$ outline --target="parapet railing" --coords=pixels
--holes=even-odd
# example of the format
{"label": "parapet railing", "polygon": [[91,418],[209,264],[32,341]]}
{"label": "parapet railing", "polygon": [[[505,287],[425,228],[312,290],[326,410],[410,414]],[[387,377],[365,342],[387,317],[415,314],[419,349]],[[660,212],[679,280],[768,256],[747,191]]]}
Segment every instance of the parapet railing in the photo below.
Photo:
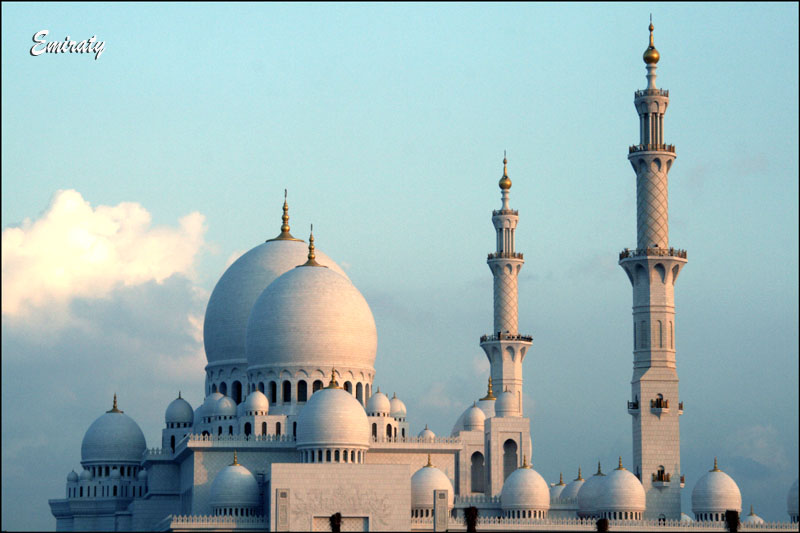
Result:
{"label": "parapet railing", "polygon": [[[490,530],[503,530],[509,526],[537,526],[532,529],[551,530],[580,530],[595,531],[597,518],[526,518],[518,518],[483,516],[478,515],[476,526],[489,526]],[[609,531],[668,531],[685,530],[728,531],[724,521],[693,521],[671,520],[617,520],[609,519]],[[753,530],[757,531],[766,530],[798,531],[798,525],[788,522],[766,522],[762,524],[751,524],[741,523],[739,527],[742,531]],[[465,520],[460,512],[458,517],[449,517],[449,526],[451,530],[460,529],[465,526]],[[423,518],[412,518],[412,523],[416,522],[422,525],[433,522],[432,516]],[[496,529],[490,526],[499,526]]]}
{"label": "parapet railing", "polygon": [[628,401],[627,404],[627,409],[630,410],[638,410],[639,408],[639,402],[637,401],[631,402],[633,401]]}
{"label": "parapet railing", "polygon": [[498,333],[489,335],[485,335],[481,336],[480,341],[481,343],[490,341],[505,340],[516,340],[530,342],[533,340],[532,336],[516,334],[515,335],[499,332]]}
{"label": "parapet railing", "polygon": [[524,259],[524,254],[517,252],[492,252],[494,253],[489,253],[487,258],[488,260],[497,259]]}
{"label": "parapet railing", "polygon": [[656,88],[657,89],[647,89],[639,90],[635,91],[635,97],[650,96],[660,96],[669,97],[669,90]]}
{"label": "parapet railing", "polygon": [[482,494],[475,495],[459,495],[455,497],[454,505],[466,504],[479,503],[500,503],[500,496],[489,496]]}
{"label": "parapet railing", "polygon": [[166,457],[172,457],[173,453],[172,449],[168,448],[152,448],[146,449],[143,453],[143,458]]}
{"label": "parapet railing", "polygon": [[437,436],[432,438],[413,436],[393,438],[384,436],[374,437],[374,436],[370,438],[370,443],[397,443],[420,444],[429,444],[433,443],[450,444],[456,444],[461,443],[460,437],[444,436]]}
{"label": "parapet railing", "polygon": [[259,442],[284,443],[293,442],[297,439],[290,435],[277,435],[273,434],[259,435],[213,435],[191,434],[186,437],[187,443],[202,442]]}
{"label": "parapet railing", "polygon": [[502,209],[500,210],[493,210],[492,214],[494,215],[492,216],[505,215],[518,215],[518,210],[508,209]]}
{"label": "parapet railing", "polygon": [[686,259],[687,257],[687,251],[671,247],[669,248],[647,247],[645,248],[640,248],[633,250],[626,248],[619,253],[619,258],[620,260],[631,257],[654,256],[676,257]]}
{"label": "parapet railing", "polygon": [[667,482],[667,483],[671,482],[671,474],[659,471],[651,474],[652,478],[651,481],[654,482]]}
{"label": "parapet railing", "polygon": [[647,143],[645,144],[641,144],[633,145],[629,147],[629,154],[632,153],[647,151],[663,151],[673,153],[675,153],[675,146],[670,144],[652,143]]}
{"label": "parapet railing", "polygon": [[650,402],[650,406],[651,408],[662,409],[669,409],[669,400],[667,399],[655,398],[657,399],[651,399]]}
{"label": "parapet railing", "polygon": [[228,516],[206,515],[171,515],[167,518],[172,525],[189,525],[204,526],[231,525],[235,524],[242,525],[264,525],[266,521],[266,517],[262,515],[252,516]]}

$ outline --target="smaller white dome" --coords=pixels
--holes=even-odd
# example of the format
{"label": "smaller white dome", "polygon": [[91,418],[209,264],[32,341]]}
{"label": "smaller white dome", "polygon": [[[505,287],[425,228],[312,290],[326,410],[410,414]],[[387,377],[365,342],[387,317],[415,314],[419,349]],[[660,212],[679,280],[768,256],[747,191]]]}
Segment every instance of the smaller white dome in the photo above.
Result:
{"label": "smaller white dome", "polygon": [[764,524],[765,522],[761,517],[754,513],[752,504],[750,507],[750,513],[739,521],[744,524],[757,525]]}
{"label": "smaller white dome", "polygon": [[73,470],[68,474],[67,478],[67,482],[70,483],[74,483],[78,481],[79,477],[77,473]]}
{"label": "smaller white dome", "polygon": [[787,497],[787,513],[792,517],[798,517],[798,480],[796,480],[791,487],[788,492]]}
{"label": "smaller white dome", "polygon": [[213,407],[213,411],[210,411],[210,416],[236,416],[237,412],[237,406],[234,400],[226,395],[217,400]]}
{"label": "smaller white dome", "polygon": [[463,420],[463,426],[465,431],[473,431],[478,430],[483,431],[486,417],[485,413],[474,403],[472,407],[467,410]]}
{"label": "smaller white dome", "polygon": [[250,471],[238,463],[234,454],[234,462],[220,471],[211,483],[209,502],[213,508],[252,508],[259,506],[259,490],[257,481]]}
{"label": "smaller white dome", "polygon": [[139,463],[146,448],[145,438],[138,424],[131,418],[118,409],[115,395],[112,409],[103,414],[92,423],[85,433],[81,446],[81,464],[94,463]]}
{"label": "smaller white dome", "polygon": [[423,430],[419,432],[418,437],[421,439],[427,440],[431,440],[431,441],[436,437],[435,433],[428,428],[427,424],[426,424],[424,429]]}
{"label": "smaller white dome", "polygon": [[138,472],[137,477],[137,479],[141,481],[142,481],[146,480],[148,476],[147,471],[146,469],[142,469]]}
{"label": "smaller white dome", "polygon": [[684,523],[689,523],[694,522],[694,518],[693,520],[689,515],[685,513],[681,513],[680,521]]}
{"label": "smaller white dome", "polygon": [[454,493],[453,486],[448,477],[431,463],[429,455],[428,460],[428,464],[413,474],[411,480],[411,501],[412,509],[432,509],[434,501],[433,496],[435,490],[448,490],[448,509],[452,509],[454,502]]}
{"label": "smaller white dome", "polygon": [[389,416],[391,412],[391,403],[386,394],[380,392],[379,387],[377,392],[370,397],[366,406],[366,411],[369,416]]}
{"label": "smaller white dome", "polygon": [[620,457],[619,467],[604,478],[595,496],[594,507],[597,512],[643,512],[646,508],[646,497],[644,489],[638,478],[622,466],[622,462]]}
{"label": "smaller white dome", "polygon": [[212,416],[214,412],[216,403],[223,395],[218,392],[213,392],[206,397],[203,402],[195,411],[195,418],[194,425],[196,426],[201,423],[202,419]]}
{"label": "smaller white dome", "polygon": [[741,513],[741,494],[737,484],[731,477],[719,469],[715,457],[714,468],[698,480],[692,492],[692,512],[696,514],[703,513],[723,513],[727,510],[734,510]]}
{"label": "smaller white dome", "polygon": [[121,477],[121,473],[119,469],[117,468],[112,468],[110,472],[110,478],[113,479],[120,479]]}
{"label": "smaller white dome", "polygon": [[165,422],[168,424],[172,423],[185,424],[192,424],[194,419],[194,412],[190,404],[182,398],[179,391],[179,396],[168,405],[165,414]]}
{"label": "smaller white dome", "polygon": [[267,415],[269,410],[269,401],[265,395],[257,390],[250,393],[245,400],[243,410],[246,415]]}
{"label": "smaller white dome", "polygon": [[593,516],[597,510],[596,505],[597,499],[602,488],[605,476],[602,472],[600,463],[598,461],[598,471],[590,478],[586,481],[580,489],[577,496],[578,506],[578,517],[584,517]]}
{"label": "smaller white dome", "polygon": [[550,486],[550,497],[551,503],[561,498],[563,492],[567,485],[563,481],[563,474],[560,474],[559,484],[554,484]]}
{"label": "smaller white dome", "polygon": [[93,475],[90,469],[84,469],[81,473],[79,477],[81,481],[89,481],[93,480]]}
{"label": "smaller white dome", "polygon": [[490,418],[496,416],[495,403],[496,405],[496,399],[492,399],[490,400],[486,399],[478,400],[477,405],[483,411],[486,416],[486,418]]}
{"label": "smaller white dome", "polygon": [[390,416],[396,418],[404,418],[407,416],[407,412],[405,404],[393,393],[393,397],[390,401]]}
{"label": "smaller white dome", "polygon": [[582,478],[580,466],[578,469],[578,477],[568,484],[566,486],[560,494],[560,498],[563,500],[576,500],[577,504],[577,498],[580,490],[585,482],[585,478]]}
{"label": "smaller white dome", "polygon": [[363,407],[356,398],[342,388],[332,388],[329,384],[328,388],[322,389],[313,394],[298,416],[297,423],[297,447],[302,448],[368,448],[370,443],[370,429],[369,422]]}
{"label": "smaller white dome", "polygon": [[523,466],[511,473],[505,481],[501,493],[501,509],[506,510],[548,510],[550,506],[550,491],[547,483],[541,475],[524,462]]}
{"label": "smaller white dome", "polygon": [[495,403],[495,416],[500,417],[519,416],[516,404],[516,399],[513,393],[509,391],[501,393]]}

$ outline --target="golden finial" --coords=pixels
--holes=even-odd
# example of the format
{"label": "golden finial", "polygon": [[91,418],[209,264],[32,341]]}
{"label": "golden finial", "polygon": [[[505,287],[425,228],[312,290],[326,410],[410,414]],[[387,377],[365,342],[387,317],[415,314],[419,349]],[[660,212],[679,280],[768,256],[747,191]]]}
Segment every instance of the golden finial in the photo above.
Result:
{"label": "golden finial", "polygon": [[711,472],[719,472],[720,470],[718,467],[717,458],[715,455],[714,461],[714,465],[712,470],[709,471]]}
{"label": "golden finial", "polygon": [[499,186],[502,190],[506,190],[511,189],[512,183],[508,176],[507,169],[507,162],[506,153],[504,150],[504,155],[503,164],[504,166],[503,175],[499,182]]}
{"label": "golden finial", "polygon": [[234,455],[233,464],[232,462],[230,466],[235,466],[239,465],[238,461],[237,460],[237,452],[238,451],[234,450]]}
{"label": "golden finial", "polygon": [[288,192],[286,188],[284,191],[285,195],[285,200],[283,206],[283,213],[282,217],[281,233],[276,237],[272,239],[267,240],[266,242],[281,240],[285,240],[298,241],[302,242],[302,240],[294,238],[290,233],[290,227],[288,223],[289,219],[288,211],[289,207],[287,201]]}
{"label": "golden finial", "polygon": [[523,463],[521,468],[525,468],[530,469],[531,467],[532,466],[528,464],[527,459],[525,454],[523,454]]}
{"label": "golden finial", "polygon": [[619,460],[618,467],[616,470],[625,470],[622,463],[621,456],[619,456]]}
{"label": "golden finial", "polygon": [[181,393],[180,389],[179,392],[178,399],[182,399]]}
{"label": "golden finial", "polygon": [[753,506],[751,503],[750,507],[750,511],[749,516],[753,516],[754,514]]}
{"label": "golden finial", "polygon": [[654,27],[652,23],[652,13],[650,19],[650,23],[649,27],[650,35],[649,45],[643,55],[643,59],[646,64],[657,64],[660,58],[660,54],[656,49],[654,45],[654,41],[653,34]]}
{"label": "golden finial", "polygon": [[378,385],[377,389],[377,393],[380,393],[380,388]]}
{"label": "golden finial", "polygon": [[123,411],[119,410],[117,406],[117,397],[116,393],[114,393],[113,400],[113,405],[111,410],[107,411],[107,413],[123,413]]}
{"label": "golden finial", "polygon": [[431,457],[430,453],[428,453],[427,462],[428,463],[424,466],[427,467],[434,467],[434,466],[431,461]]}
{"label": "golden finial", "polygon": [[340,388],[337,381],[335,379],[335,375],[337,371],[333,367],[332,369],[330,382],[326,388],[329,389],[338,389]]}
{"label": "golden finial", "polygon": [[560,472],[559,483],[556,485],[561,486],[565,485],[563,481],[563,472]]}
{"label": "golden finial", "polygon": [[307,262],[300,266],[304,267],[311,266],[328,268],[323,265],[319,264],[315,259],[315,252],[313,232],[313,224],[311,224],[311,231],[309,239],[309,244],[308,249],[309,249]]}
{"label": "golden finial", "polygon": [[581,481],[585,478],[582,478],[581,469],[581,468],[579,465],[578,472],[578,477],[573,481]]}
{"label": "golden finial", "polygon": [[428,430],[428,425],[426,424],[424,429],[427,430]]}
{"label": "golden finial", "polygon": [[393,396],[392,399],[396,399],[396,392],[393,392]]}
{"label": "golden finial", "polygon": [[496,400],[496,397],[493,396],[492,382],[492,378],[490,376],[488,379],[487,395],[484,397],[480,399],[480,401],[491,400]]}
{"label": "golden finial", "polygon": [[599,460],[598,462],[598,469],[595,475],[604,476],[606,475],[604,473],[603,475],[601,468],[601,464]]}

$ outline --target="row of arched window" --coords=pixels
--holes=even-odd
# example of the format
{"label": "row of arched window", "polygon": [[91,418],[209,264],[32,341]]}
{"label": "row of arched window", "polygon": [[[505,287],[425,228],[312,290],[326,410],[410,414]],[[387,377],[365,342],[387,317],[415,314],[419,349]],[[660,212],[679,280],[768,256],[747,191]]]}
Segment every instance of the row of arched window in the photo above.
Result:
{"label": "row of arched window", "polygon": [[[653,333],[654,337],[654,341],[657,340],[657,348],[665,348],[674,349],[674,337],[673,322],[668,320],[668,332],[667,330],[668,339],[665,339],[665,335],[663,325],[660,320],[656,320],[655,328]],[[645,349],[650,348],[649,331],[646,321],[642,320],[638,326],[634,322],[634,349]]]}
{"label": "row of arched window", "polygon": [[725,521],[725,512],[717,512],[715,513],[695,513],[696,521]]}
{"label": "row of arched window", "polygon": [[119,470],[121,477],[125,478],[128,477],[135,478],[141,468],[139,466],[119,465],[121,466],[110,465],[105,466],[92,466],[88,468],[91,472],[93,477],[97,478],[100,477],[110,477],[112,470]]}
{"label": "row of arched window", "polygon": [[432,517],[433,515],[433,510],[431,509],[413,509],[411,512],[411,516],[414,518]]}
{"label": "row of arched window", "polygon": [[[265,394],[273,406],[279,403],[286,404],[295,402],[300,403],[308,401],[308,382],[305,380],[298,380],[294,388],[291,380],[283,380],[280,384],[280,396],[278,393],[278,382],[274,381],[265,382],[263,381],[250,383],[250,392],[257,390]],[[357,382],[354,387],[353,382],[347,381],[341,387],[352,395],[353,393],[358,401],[364,405],[371,392],[371,387],[369,383],[365,383]],[[319,379],[312,382],[312,394],[320,390],[325,386],[322,380]]]}
{"label": "row of arched window", "polygon": [[256,509],[248,508],[215,508],[215,516],[238,516],[245,517],[256,516]]}
{"label": "row of arched window", "polygon": [[[390,440],[393,439],[397,439],[398,435],[397,430],[399,428],[392,426],[392,423],[386,423],[385,437]],[[372,423],[372,435],[373,439],[378,440],[378,427],[377,423]],[[400,428],[400,437],[405,439],[405,428]]]}
{"label": "row of arched window", "polygon": [[[116,485],[100,485],[100,497],[116,497],[119,495],[122,497],[134,496],[132,497],[142,497],[144,490],[143,486],[136,487],[124,484],[121,488]],[[67,496],[70,498],[92,498],[98,496],[98,485],[90,487],[72,487],[67,489]]]}
{"label": "row of arched window", "polygon": [[344,449],[340,450],[338,449],[334,450],[328,449],[324,450],[319,449],[315,450],[302,450],[302,459],[304,463],[360,463],[364,463],[365,451],[361,450]]}
{"label": "row of arched window", "polygon": [[167,423],[167,428],[180,428],[189,427],[193,424],[189,423]]}
{"label": "row of arched window", "polygon": [[506,518],[531,518],[542,519],[546,517],[547,511],[541,510],[508,510],[504,512]]}
{"label": "row of arched window", "polygon": [[642,512],[614,511],[612,512],[604,512],[600,513],[601,518],[605,518],[611,520],[641,520],[642,516]]}
{"label": "row of arched window", "polygon": [[243,401],[242,392],[242,383],[238,380],[231,382],[230,389],[230,394],[228,385],[225,381],[218,384],[212,383],[207,393],[208,394],[218,392],[226,396],[229,396],[235,401],[237,405]]}

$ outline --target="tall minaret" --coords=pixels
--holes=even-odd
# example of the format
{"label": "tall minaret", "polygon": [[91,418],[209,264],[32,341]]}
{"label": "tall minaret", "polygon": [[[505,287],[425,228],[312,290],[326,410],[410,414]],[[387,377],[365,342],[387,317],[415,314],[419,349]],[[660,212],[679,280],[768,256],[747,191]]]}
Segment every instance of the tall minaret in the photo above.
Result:
{"label": "tall minaret", "polygon": [[512,184],[507,172],[507,160],[504,155],[504,171],[499,183],[502,194],[502,208],[493,212],[492,221],[496,231],[496,251],[488,255],[487,261],[494,278],[494,329],[492,334],[481,337],[481,344],[491,364],[491,378],[496,391],[501,394],[507,390],[513,393],[516,399],[517,415],[522,417],[522,362],[528,349],[532,343],[532,338],[518,333],[518,276],[524,262],[523,254],[515,252],[515,232],[519,217],[517,210],[512,210],[509,205],[509,190]]}
{"label": "tall minaret", "polygon": [[686,251],[670,248],[668,226],[668,173],[675,158],[674,146],[665,144],[663,137],[663,118],[669,102],[667,90],[657,88],[655,83],[657,66],[660,56],[653,43],[653,24],[649,24],[650,43],[643,56],[647,71],[648,88],[635,92],[634,103],[640,118],[640,143],[629,148],[628,158],[636,173],[637,195],[637,249],[622,251],[619,262],[631,281],[633,288],[633,351],[634,357],[631,400],[627,408],[633,419],[633,456],[634,472],[641,480],[647,494],[645,519],[681,519],[680,497],[681,481],[679,416],[682,412],[682,404],[679,400],[675,353],[674,284],[686,260]]}

